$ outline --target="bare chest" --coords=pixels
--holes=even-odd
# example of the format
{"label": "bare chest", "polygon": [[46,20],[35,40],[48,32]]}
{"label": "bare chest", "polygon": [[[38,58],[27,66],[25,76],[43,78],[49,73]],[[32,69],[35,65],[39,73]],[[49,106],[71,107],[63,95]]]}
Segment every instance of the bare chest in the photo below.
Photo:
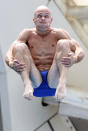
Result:
{"label": "bare chest", "polygon": [[52,35],[50,35],[43,37],[36,35],[33,36],[29,39],[28,44],[30,50],[33,57],[36,56],[45,56],[52,55],[50,56],[54,55],[56,48],[57,41],[55,37]]}

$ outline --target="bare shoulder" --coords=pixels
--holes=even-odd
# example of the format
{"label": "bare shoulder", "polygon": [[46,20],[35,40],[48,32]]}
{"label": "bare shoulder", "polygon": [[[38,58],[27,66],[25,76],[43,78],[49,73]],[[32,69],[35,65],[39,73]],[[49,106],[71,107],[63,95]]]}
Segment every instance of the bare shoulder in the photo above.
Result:
{"label": "bare shoulder", "polygon": [[29,38],[29,36],[30,38],[32,34],[35,30],[35,28],[32,28],[28,29],[23,29],[20,33],[18,37],[19,42],[20,41],[22,41],[26,42]]}
{"label": "bare shoulder", "polygon": [[70,35],[69,34],[66,30],[62,29],[58,28],[60,29],[56,28],[53,28],[53,30],[55,33],[58,39],[71,39]]}
{"label": "bare shoulder", "polygon": [[35,29],[36,28],[31,28],[29,29],[23,29],[20,33],[19,35],[31,35],[33,31],[34,33]]}

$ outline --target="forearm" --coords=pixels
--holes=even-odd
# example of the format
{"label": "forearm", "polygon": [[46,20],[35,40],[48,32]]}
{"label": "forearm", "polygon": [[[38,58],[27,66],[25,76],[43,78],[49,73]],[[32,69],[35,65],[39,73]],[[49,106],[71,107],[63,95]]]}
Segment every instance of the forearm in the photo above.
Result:
{"label": "forearm", "polygon": [[84,52],[81,48],[81,50],[77,50],[74,55],[73,58],[74,56],[74,64],[79,62],[83,59],[85,55],[84,56]]}
{"label": "forearm", "polygon": [[72,39],[71,41],[71,45],[70,48],[71,46],[71,51],[74,52],[73,59],[74,63],[73,61],[74,64],[79,62],[83,59],[85,55],[83,50],[79,44],[76,40]]}
{"label": "forearm", "polygon": [[14,59],[14,47],[17,43],[18,42],[14,42],[11,46],[6,54],[5,59],[6,64],[11,67]]}
{"label": "forearm", "polygon": [[13,60],[12,56],[10,56],[6,55],[5,60],[6,64],[10,67],[12,67]]}

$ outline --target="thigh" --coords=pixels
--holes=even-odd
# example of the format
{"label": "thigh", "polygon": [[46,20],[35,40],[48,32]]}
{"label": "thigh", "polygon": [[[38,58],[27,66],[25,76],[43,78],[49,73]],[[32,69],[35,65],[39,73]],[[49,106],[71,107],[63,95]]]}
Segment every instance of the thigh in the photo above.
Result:
{"label": "thigh", "polygon": [[29,76],[32,82],[33,87],[36,88],[41,84],[42,80],[42,79],[41,75],[39,71],[35,65],[32,59],[30,74],[29,72],[30,75]]}
{"label": "thigh", "polygon": [[56,60],[54,59],[50,69],[48,73],[48,78],[47,76],[48,83],[51,88],[57,88],[57,86],[59,82],[59,70],[56,63]]}

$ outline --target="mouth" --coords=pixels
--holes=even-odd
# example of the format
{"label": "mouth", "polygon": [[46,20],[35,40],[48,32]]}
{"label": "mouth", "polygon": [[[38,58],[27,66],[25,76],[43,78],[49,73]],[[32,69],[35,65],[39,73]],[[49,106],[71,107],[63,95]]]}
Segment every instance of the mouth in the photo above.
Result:
{"label": "mouth", "polygon": [[47,23],[41,22],[39,23],[45,25]]}
{"label": "mouth", "polygon": [[46,24],[47,23],[43,21],[39,22],[42,24]]}

